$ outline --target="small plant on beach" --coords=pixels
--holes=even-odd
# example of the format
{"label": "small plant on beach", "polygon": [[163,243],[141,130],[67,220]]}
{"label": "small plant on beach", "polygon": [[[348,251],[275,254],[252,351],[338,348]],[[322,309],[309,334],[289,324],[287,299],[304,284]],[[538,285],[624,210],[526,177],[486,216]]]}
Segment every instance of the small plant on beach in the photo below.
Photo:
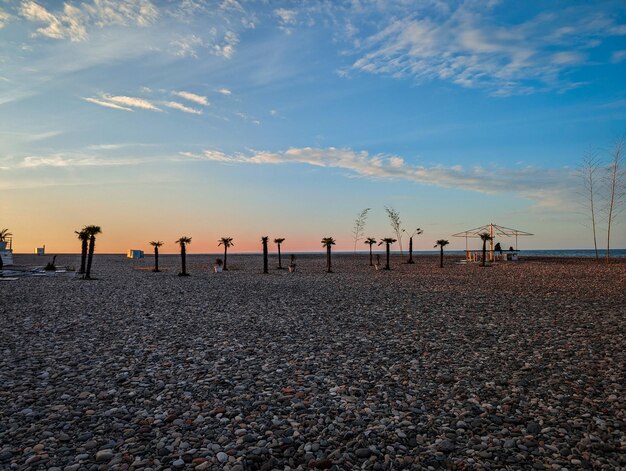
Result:
{"label": "small plant on beach", "polygon": [[227,271],[227,252],[228,248],[234,246],[233,239],[232,237],[221,237],[218,242],[218,246],[223,245],[224,247],[224,253],[223,270]]}
{"label": "small plant on beach", "polygon": [[151,241],[150,243],[154,248],[154,267],[153,272],[160,272],[159,267],[159,247],[161,247],[164,243],[161,241]]}
{"label": "small plant on beach", "polygon": [[89,236],[86,231],[86,227],[85,227],[79,231],[75,231],[76,236],[81,242],[81,262],[80,269],[77,274],[85,274],[86,263],[88,248]]}
{"label": "small plant on beach", "polygon": [[401,221],[400,217],[399,212],[392,207],[387,207],[386,205],[385,209],[387,213],[390,224],[393,230],[396,235],[400,250],[400,254],[403,255],[402,238],[403,229],[401,227]]}
{"label": "small plant on beach", "polygon": [[367,215],[371,208],[366,208],[359,212],[355,220],[352,233],[354,238],[354,253],[356,256],[357,246],[358,242],[363,239],[364,235],[365,224],[367,219]]}
{"label": "small plant on beach", "polygon": [[386,264],[384,268],[386,270],[390,270],[390,248],[391,244],[395,243],[397,240],[392,238],[383,238],[379,243],[378,245],[382,245],[384,243],[386,246]]}
{"label": "small plant on beach", "polygon": [[420,228],[418,228],[410,235],[409,242],[409,258],[407,262],[409,264],[414,264],[413,257],[413,237],[417,235],[421,235],[424,231]]}
{"label": "small plant on beach", "polygon": [[46,271],[56,271],[55,260],[56,262],[56,255],[54,255],[52,261],[47,263],[44,269]]}
{"label": "small plant on beach", "polygon": [[87,262],[84,279],[91,279],[91,270],[95,248],[96,235],[101,234],[102,230],[100,226],[93,225],[89,225],[84,228],[89,237],[89,244]]}
{"label": "small plant on beach", "polygon": [[181,258],[181,271],[178,276],[189,276],[186,269],[186,245],[190,244],[192,239],[186,236],[183,236],[174,242],[179,244],[180,248]]}
{"label": "small plant on beach", "polygon": [[263,250],[263,271],[264,275],[269,273],[268,268],[268,244],[269,238],[268,236],[264,236],[261,238]]}
{"label": "small plant on beach", "polygon": [[321,242],[322,246],[326,248],[327,250],[327,271],[328,273],[332,273],[331,264],[331,248],[333,244],[334,246],[336,242],[335,242],[334,238],[330,237],[324,237]]}
{"label": "small plant on beach", "polygon": [[483,244],[482,245],[482,255],[481,266],[484,267],[486,266],[485,261],[486,263],[486,246],[487,242],[493,240],[492,236],[489,233],[485,232],[478,235],[481,239]]}
{"label": "small plant on beach", "polygon": [[444,251],[444,247],[449,244],[448,240],[441,239],[436,241],[436,245],[434,246],[435,248],[439,246],[440,248],[440,268],[443,268],[443,262],[444,260],[443,255]]}
{"label": "small plant on beach", "polygon": [[373,266],[373,262],[372,245],[376,244],[377,242],[375,238],[369,237],[365,240],[365,242],[364,243],[369,245],[369,265],[372,266]]}
{"label": "small plant on beach", "polygon": [[281,244],[284,242],[285,238],[275,238],[273,243],[277,244],[278,256],[278,265],[277,269],[283,269],[282,265],[281,254]]}

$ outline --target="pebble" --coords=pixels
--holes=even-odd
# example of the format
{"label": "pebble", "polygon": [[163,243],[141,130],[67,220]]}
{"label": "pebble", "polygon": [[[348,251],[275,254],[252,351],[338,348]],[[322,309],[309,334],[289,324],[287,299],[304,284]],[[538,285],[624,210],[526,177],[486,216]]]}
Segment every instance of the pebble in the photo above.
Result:
{"label": "pebble", "polygon": [[[525,260],[484,269],[471,265],[455,265],[453,255],[440,270],[437,257],[418,255],[413,266],[394,253],[391,271],[374,271],[361,256],[333,255],[334,274],[324,274],[324,257],[298,255],[298,273],[276,270],[264,277],[258,255],[228,255],[229,269],[222,277],[209,273],[207,256],[188,255],[191,278],[178,278],[179,256],[162,255],[162,274],[135,269],[149,265],[149,261],[128,261],[122,256],[96,255],[94,267],[99,279],[91,284],[63,277],[25,277],[12,284],[11,296],[0,299],[9,316],[1,316],[0,375],[5,381],[1,411],[0,468],[69,471],[188,469],[207,470],[390,469],[626,469],[621,432],[625,393],[621,357],[623,312],[626,263],[598,264],[591,260]],[[60,255],[61,263],[77,264],[74,256]],[[34,256],[17,254],[14,259],[38,262]]]}

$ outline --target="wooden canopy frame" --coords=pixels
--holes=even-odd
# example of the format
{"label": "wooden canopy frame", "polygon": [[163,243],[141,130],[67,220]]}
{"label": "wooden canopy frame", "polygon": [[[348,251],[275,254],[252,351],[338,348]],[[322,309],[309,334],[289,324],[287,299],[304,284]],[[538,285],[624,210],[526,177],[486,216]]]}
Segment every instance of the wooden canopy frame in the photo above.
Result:
{"label": "wooden canopy frame", "polygon": [[491,223],[477,228],[471,229],[458,233],[452,235],[452,237],[465,237],[466,241],[466,254],[469,254],[468,241],[469,238],[480,238],[480,234],[487,233],[492,237],[489,244],[489,259],[493,262],[493,240],[495,236],[515,237],[515,251],[518,251],[518,236],[531,236],[535,234]]}

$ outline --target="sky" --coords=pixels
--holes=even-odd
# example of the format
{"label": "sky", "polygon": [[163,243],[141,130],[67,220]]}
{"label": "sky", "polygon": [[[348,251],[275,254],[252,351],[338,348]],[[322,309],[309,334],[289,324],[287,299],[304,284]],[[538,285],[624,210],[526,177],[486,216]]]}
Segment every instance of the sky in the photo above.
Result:
{"label": "sky", "polygon": [[[80,251],[74,231],[92,223],[102,227],[96,251],[118,254],[132,248],[150,251],[149,240],[164,240],[163,252],[177,252],[176,238],[192,236],[189,252],[218,252],[217,241],[222,236],[234,237],[234,252],[260,251],[260,236],[285,237],[284,251],[321,251],[320,238],[332,235],[337,241],[336,250],[354,250],[353,223],[360,210],[370,208],[364,234],[377,238],[393,236],[384,207],[397,209],[407,233],[424,229],[414,240],[415,250],[432,250],[436,239],[450,239],[450,249],[464,249],[466,241],[450,235],[491,222],[536,234],[520,242],[520,248],[590,248],[593,243],[579,170],[582,157],[592,151],[605,163],[616,143],[626,132],[626,4],[622,1],[579,1],[296,0],[103,0],[65,1],[0,0],[0,225],[13,232],[16,252],[29,252],[45,244],[49,254]],[[613,229],[612,247],[626,248],[624,218]],[[600,248],[605,246],[606,222],[599,221]]]}

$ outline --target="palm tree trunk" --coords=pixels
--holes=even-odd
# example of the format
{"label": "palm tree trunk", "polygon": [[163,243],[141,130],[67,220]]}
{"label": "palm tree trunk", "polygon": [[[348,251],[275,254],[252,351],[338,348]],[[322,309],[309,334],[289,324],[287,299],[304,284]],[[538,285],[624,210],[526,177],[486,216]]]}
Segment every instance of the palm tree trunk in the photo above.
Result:
{"label": "palm tree trunk", "polygon": [[327,271],[328,273],[332,273],[331,264],[331,247],[329,244],[327,247]]}
{"label": "palm tree trunk", "polygon": [[372,266],[373,266],[373,261],[372,248],[372,244],[369,244],[369,265]]}
{"label": "palm tree trunk", "polygon": [[158,258],[159,256],[158,247],[155,247],[154,250],[155,261],[155,265],[154,272],[159,272]]}
{"label": "palm tree trunk", "polygon": [[84,274],[85,272],[88,247],[88,241],[86,238],[82,240],[81,247],[81,264],[79,274]]}
{"label": "palm tree trunk", "polygon": [[388,243],[386,243],[386,264],[385,268],[386,270],[390,270],[390,244]]}
{"label": "palm tree trunk", "polygon": [[410,237],[409,244],[409,259],[407,263],[409,264],[413,264],[414,263],[413,258],[413,237]]}
{"label": "palm tree trunk", "polygon": [[282,269],[281,252],[281,245],[279,244],[277,244],[278,249],[278,253],[279,261],[278,269]]}
{"label": "palm tree trunk", "polygon": [[0,255],[0,270],[3,270],[3,262],[1,252]]}
{"label": "palm tree trunk", "polygon": [[226,271],[227,269],[227,247],[225,244],[224,249],[224,259],[223,270]]}
{"label": "palm tree trunk", "polygon": [[486,253],[486,247],[487,239],[483,240],[482,252],[482,256],[481,265],[483,267],[487,266],[485,265]]}
{"label": "palm tree trunk", "polygon": [[443,268],[443,246],[444,245],[440,246],[440,268]]}
{"label": "palm tree trunk", "polygon": [[181,253],[181,271],[180,276],[187,276],[186,265],[186,248],[184,243],[180,243]]}
{"label": "palm tree trunk", "polygon": [[85,276],[86,279],[91,279],[90,275],[93,257],[93,256],[95,249],[95,236],[92,235],[89,240],[89,247],[88,254],[86,271]]}
{"label": "palm tree trunk", "polygon": [[268,246],[267,241],[263,241],[263,272],[264,274],[268,274]]}

